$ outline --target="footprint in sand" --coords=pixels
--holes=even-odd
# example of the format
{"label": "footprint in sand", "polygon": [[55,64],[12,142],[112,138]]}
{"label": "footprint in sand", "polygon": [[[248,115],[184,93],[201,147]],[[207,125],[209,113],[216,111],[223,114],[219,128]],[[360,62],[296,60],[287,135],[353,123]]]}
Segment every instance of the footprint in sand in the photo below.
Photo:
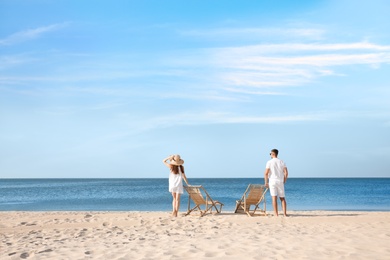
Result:
{"label": "footprint in sand", "polygon": [[45,249],[47,250],[40,251],[37,253],[44,253],[51,252],[54,250],[50,249]]}
{"label": "footprint in sand", "polygon": [[34,253],[30,253],[24,252],[26,253],[22,253],[20,256],[20,258],[25,259],[30,258],[28,257],[33,257],[34,255]]}
{"label": "footprint in sand", "polygon": [[203,255],[206,257],[216,257],[217,254],[214,252],[207,252]]}
{"label": "footprint in sand", "polygon": [[84,219],[88,222],[90,222],[94,220],[93,217],[94,216],[90,214],[86,214],[84,217]]}

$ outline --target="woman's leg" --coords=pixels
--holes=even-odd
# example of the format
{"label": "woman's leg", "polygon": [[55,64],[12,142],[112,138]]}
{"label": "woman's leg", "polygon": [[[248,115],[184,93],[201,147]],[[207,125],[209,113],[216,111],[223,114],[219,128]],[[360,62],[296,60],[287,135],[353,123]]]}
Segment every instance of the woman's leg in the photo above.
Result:
{"label": "woman's leg", "polygon": [[179,213],[180,203],[180,195],[182,194],[178,193],[172,192],[173,202],[172,200],[172,205],[173,209],[172,216],[173,216],[177,217],[178,211]]}
{"label": "woman's leg", "polygon": [[176,206],[176,193],[174,192],[172,192],[172,198],[173,196],[172,205],[172,216],[175,216],[176,210],[175,212]]}
{"label": "woman's leg", "polygon": [[175,207],[176,205],[175,209],[176,215],[175,213],[176,217],[178,213],[180,208],[180,195],[181,195],[180,193],[176,193],[176,203]]}

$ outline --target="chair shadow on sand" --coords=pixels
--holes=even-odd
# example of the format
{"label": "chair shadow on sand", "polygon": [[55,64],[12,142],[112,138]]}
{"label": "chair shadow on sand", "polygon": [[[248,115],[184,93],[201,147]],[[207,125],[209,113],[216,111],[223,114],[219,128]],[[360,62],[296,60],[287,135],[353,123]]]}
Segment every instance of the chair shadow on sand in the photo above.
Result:
{"label": "chair shadow on sand", "polygon": [[289,217],[352,217],[361,215],[363,214],[355,213],[338,213],[328,212],[324,211],[324,213],[317,214],[307,213],[309,214],[304,214],[297,212],[299,213],[289,213]]}

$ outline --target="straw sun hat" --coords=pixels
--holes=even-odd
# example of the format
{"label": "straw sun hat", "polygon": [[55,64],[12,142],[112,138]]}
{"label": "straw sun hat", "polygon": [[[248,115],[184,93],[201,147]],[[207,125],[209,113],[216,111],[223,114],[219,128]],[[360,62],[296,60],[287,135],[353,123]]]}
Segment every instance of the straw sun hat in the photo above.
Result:
{"label": "straw sun hat", "polygon": [[174,155],[171,157],[170,164],[173,165],[179,166],[183,164],[184,164],[184,159],[183,161],[180,157],[180,155]]}

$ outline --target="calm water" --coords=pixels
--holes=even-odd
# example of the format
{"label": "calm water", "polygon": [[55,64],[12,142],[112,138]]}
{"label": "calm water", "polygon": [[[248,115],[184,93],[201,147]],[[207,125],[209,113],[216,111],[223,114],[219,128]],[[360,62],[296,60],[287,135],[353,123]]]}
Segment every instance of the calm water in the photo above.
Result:
{"label": "calm water", "polygon": [[[171,211],[171,196],[168,190],[168,179],[0,179],[0,211],[12,211],[16,210],[35,211],[60,210],[87,211]],[[290,178],[285,187],[288,210],[353,210],[376,211],[390,211],[390,178]],[[241,197],[249,183],[265,183],[262,179],[235,178],[223,179],[198,179],[192,178],[188,180],[193,185],[203,185],[213,199],[218,200],[225,204],[224,210],[230,211],[234,209],[235,201]],[[182,199],[181,211],[187,210],[188,196],[183,194]],[[267,207],[270,211],[272,207],[269,193],[267,193]]]}

